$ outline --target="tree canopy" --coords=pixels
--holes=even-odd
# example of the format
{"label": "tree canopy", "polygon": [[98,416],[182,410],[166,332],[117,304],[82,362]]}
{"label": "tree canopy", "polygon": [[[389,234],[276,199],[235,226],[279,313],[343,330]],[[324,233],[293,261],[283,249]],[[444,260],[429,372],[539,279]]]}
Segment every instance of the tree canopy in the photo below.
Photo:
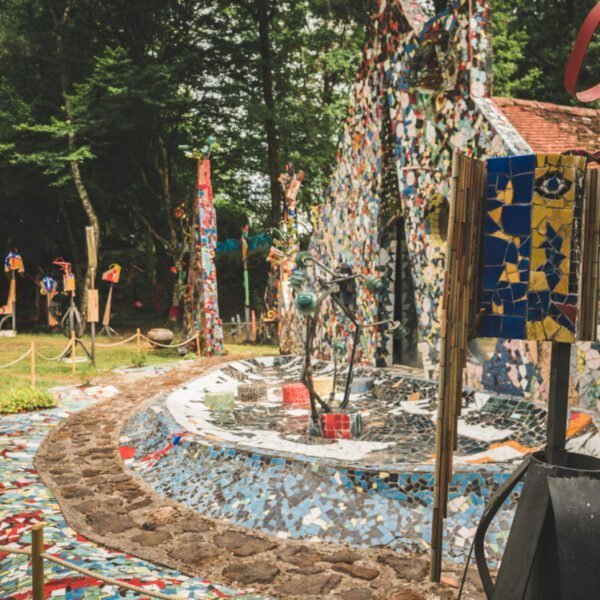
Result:
{"label": "tree canopy", "polygon": [[[213,159],[214,188],[226,223],[247,222],[255,229],[267,229],[279,219],[281,200],[277,177],[289,160],[306,173],[302,196],[303,208],[322,199],[334,164],[338,137],[362,50],[372,4],[359,0],[0,0],[0,239],[3,245],[21,246],[32,269],[62,254],[81,267],[84,254],[83,224],[95,226],[102,252],[122,253],[140,262],[147,258],[152,277],[169,281],[169,268],[181,258],[182,246],[175,208],[192,200],[195,167],[179,148],[183,145],[201,146],[209,135],[216,137]],[[564,66],[578,27],[594,0],[495,0],[492,4],[496,94],[570,103],[562,87]],[[600,51],[600,42],[594,42],[585,76],[592,82]],[[435,3],[441,11],[448,2]]]}

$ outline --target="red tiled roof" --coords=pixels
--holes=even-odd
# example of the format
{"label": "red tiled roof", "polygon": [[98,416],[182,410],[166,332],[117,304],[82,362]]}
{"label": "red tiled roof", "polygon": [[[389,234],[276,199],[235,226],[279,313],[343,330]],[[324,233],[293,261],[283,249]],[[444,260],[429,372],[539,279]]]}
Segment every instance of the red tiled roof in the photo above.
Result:
{"label": "red tiled roof", "polygon": [[563,152],[568,150],[581,149],[594,153],[600,151],[600,109],[564,106],[550,103],[501,97],[491,98],[497,108],[503,113],[534,152]]}

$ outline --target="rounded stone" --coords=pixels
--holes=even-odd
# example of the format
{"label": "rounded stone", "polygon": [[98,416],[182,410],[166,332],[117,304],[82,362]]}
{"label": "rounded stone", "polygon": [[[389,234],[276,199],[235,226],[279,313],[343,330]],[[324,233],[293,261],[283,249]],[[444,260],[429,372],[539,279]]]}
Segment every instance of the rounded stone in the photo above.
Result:
{"label": "rounded stone", "polygon": [[156,348],[160,348],[157,344],[168,345],[172,343],[174,337],[174,333],[170,330],[165,328],[153,328],[147,332],[146,336],[151,342],[155,342],[156,344],[151,344]]}

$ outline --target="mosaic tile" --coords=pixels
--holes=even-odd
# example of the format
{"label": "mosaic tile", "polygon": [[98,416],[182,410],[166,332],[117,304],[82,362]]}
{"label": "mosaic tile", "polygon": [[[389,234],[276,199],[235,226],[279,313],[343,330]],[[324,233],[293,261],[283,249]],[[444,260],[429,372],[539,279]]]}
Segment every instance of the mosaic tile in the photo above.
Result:
{"label": "mosaic tile", "polygon": [[482,315],[478,330],[479,336],[514,339],[549,340],[573,343],[575,338],[578,296],[576,273],[579,241],[575,235],[578,230],[575,221],[583,199],[582,181],[585,158],[551,154],[516,156],[488,159],[487,210],[483,240],[483,267],[480,311]]}
{"label": "mosaic tile", "polygon": [[[433,490],[433,463],[437,397],[436,384],[393,370],[360,368],[357,375],[376,379],[374,389],[351,397],[352,413],[361,415],[363,430],[357,440],[310,439],[308,409],[282,404],[281,383],[298,379],[302,365],[301,358],[281,357],[231,363],[205,377],[192,381],[133,416],[124,427],[120,448],[128,466],[159,492],[181,501],[203,514],[282,537],[348,543],[358,547],[387,544],[403,552],[428,548]],[[486,394],[470,390],[465,395],[465,405],[459,426],[457,468],[452,483],[445,553],[448,558],[462,562],[488,496],[504,480],[524,454],[541,445],[545,436],[546,407],[519,398]],[[267,399],[250,403],[238,401],[228,419],[223,420],[221,412],[207,410],[202,398],[205,391],[234,391],[249,381],[267,384]],[[580,451],[600,454],[598,431],[590,416],[573,410],[570,443]],[[500,556],[511,521],[515,499],[514,495],[493,525],[488,552],[494,561]],[[315,364],[317,376],[331,373],[331,364],[322,362]]]}
{"label": "mosaic tile", "polygon": [[[27,547],[31,542],[30,532],[33,525],[40,522],[46,522],[45,535],[46,551],[78,565],[147,589],[185,598],[234,598],[254,600],[257,596],[240,593],[223,586],[217,586],[205,580],[184,575],[174,570],[157,566],[131,556],[99,546],[74,532],[67,524],[56,501],[41,481],[33,465],[34,455],[49,429],[56,426],[69,415],[117,392],[113,386],[85,388],[63,388],[57,391],[59,408],[33,413],[0,417],[0,544]],[[114,587],[78,574],[46,561],[45,569],[48,597],[72,600],[86,600],[140,598],[138,594],[119,590]],[[31,598],[31,572],[26,557],[0,553],[0,597],[4,599],[23,600]]]}

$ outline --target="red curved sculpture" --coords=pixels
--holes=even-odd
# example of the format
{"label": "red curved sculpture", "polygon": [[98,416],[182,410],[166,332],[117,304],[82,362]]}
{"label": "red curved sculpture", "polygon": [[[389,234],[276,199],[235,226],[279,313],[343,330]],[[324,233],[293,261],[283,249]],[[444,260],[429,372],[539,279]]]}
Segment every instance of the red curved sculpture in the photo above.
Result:
{"label": "red curved sculpture", "polygon": [[594,33],[600,24],[600,3],[597,3],[585,19],[580,29],[570,56],[567,65],[564,82],[566,90],[572,95],[582,102],[588,103],[600,99],[600,83],[580,92],[576,91],[577,82],[584,59]]}

